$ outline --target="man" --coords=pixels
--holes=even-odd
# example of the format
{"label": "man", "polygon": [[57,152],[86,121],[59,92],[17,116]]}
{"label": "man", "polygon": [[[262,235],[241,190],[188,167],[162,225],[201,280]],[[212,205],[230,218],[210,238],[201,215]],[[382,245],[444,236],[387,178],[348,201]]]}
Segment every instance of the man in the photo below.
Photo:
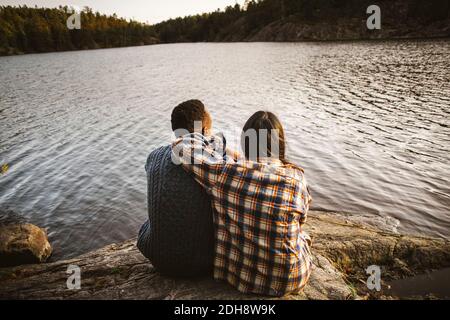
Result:
{"label": "man", "polygon": [[[214,248],[213,216],[210,199],[202,187],[184,171],[182,167],[174,164],[171,158],[171,146],[169,145],[157,149],[149,155],[145,168],[147,173],[148,187],[148,209],[149,219],[140,230],[137,245],[142,254],[149,259],[158,272],[171,276],[192,276],[203,275],[212,271]],[[198,100],[190,100],[180,104],[173,110],[171,118],[172,128],[177,138],[183,135],[197,131],[202,134],[208,135],[211,129],[212,121],[202,102]],[[201,123],[201,128],[194,127],[194,122]]]}

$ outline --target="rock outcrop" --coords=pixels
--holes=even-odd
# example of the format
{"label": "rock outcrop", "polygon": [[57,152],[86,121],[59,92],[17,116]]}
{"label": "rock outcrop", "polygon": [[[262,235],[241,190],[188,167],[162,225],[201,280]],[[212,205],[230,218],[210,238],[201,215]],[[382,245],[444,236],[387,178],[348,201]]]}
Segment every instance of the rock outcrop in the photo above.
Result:
{"label": "rock outcrop", "polygon": [[256,33],[244,39],[245,41],[254,42],[289,42],[312,41],[341,41],[360,40],[375,39],[379,40],[384,39],[405,39],[428,38],[448,38],[450,35],[450,19],[434,22],[419,28],[412,23],[399,26],[398,22],[386,21],[383,22],[383,28],[379,30],[368,30],[363,19],[339,19],[335,23],[321,22],[276,21],[264,27]]}
{"label": "rock outcrop", "polygon": [[48,240],[46,231],[34,225],[27,223],[21,223],[17,224],[10,224],[0,225],[0,267],[13,266],[45,262],[52,252],[52,248]]}
{"label": "rock outcrop", "polygon": [[[24,266],[0,269],[0,299],[241,299],[267,299],[267,297],[242,294],[226,284],[214,281],[208,277],[193,279],[183,279],[169,278],[159,275],[148,261],[140,254],[135,245],[136,240],[133,239],[123,243],[110,245],[104,248],[73,259],[46,264]],[[450,242],[445,240],[397,234],[357,222],[353,222],[351,216],[338,215],[333,213],[311,212],[307,230],[313,236],[314,268],[310,281],[305,289],[300,293],[288,295],[282,299],[356,299],[369,297],[364,282],[367,277],[364,270],[370,265],[377,264],[382,267],[384,280],[400,278],[432,269],[444,268],[450,266]],[[71,265],[79,266],[81,273],[80,289],[69,290],[66,283],[70,275],[66,272]],[[371,297],[379,298],[383,292]]]}

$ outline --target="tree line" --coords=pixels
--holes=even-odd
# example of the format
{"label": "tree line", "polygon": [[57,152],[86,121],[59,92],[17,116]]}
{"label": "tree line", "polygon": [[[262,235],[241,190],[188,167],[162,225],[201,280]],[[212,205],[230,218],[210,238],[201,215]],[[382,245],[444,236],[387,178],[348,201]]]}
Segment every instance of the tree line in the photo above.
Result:
{"label": "tree line", "polygon": [[324,22],[331,25],[339,19],[349,20],[354,19],[364,20],[366,16],[366,8],[372,4],[376,4],[389,9],[382,12],[383,16],[398,24],[407,23],[415,23],[422,25],[435,21],[450,18],[450,0],[344,0],[247,0],[244,6],[229,6],[222,11],[218,10],[212,13],[173,19],[154,25],[161,42],[208,41],[240,41],[248,39],[263,28],[275,22],[298,23],[317,23]]}
{"label": "tree line", "polygon": [[112,16],[104,15],[85,7],[81,14],[82,26],[80,30],[69,30],[65,24],[69,15],[67,6],[54,9],[4,6],[0,7],[0,54],[6,54],[57,51],[142,45],[157,43],[219,41],[244,41],[265,27],[275,22],[298,23],[309,23],[324,22],[331,25],[338,19],[365,19],[365,8],[372,4],[378,4],[391,9],[382,11],[383,19],[389,18],[396,23],[414,23],[426,25],[435,21],[450,18],[450,0],[324,0],[247,0],[243,6],[235,5],[214,12],[172,19],[153,25],[145,24]]}
{"label": "tree line", "polygon": [[128,21],[114,15],[110,16],[94,12],[89,8],[84,8],[81,13],[81,29],[69,29],[66,23],[72,11],[67,7],[61,7],[52,9],[46,8],[32,8],[24,6],[15,7],[9,6],[0,6],[0,55],[22,53],[26,53],[60,51],[86,49],[117,47],[151,44],[157,42],[157,38],[154,27],[134,21]]}

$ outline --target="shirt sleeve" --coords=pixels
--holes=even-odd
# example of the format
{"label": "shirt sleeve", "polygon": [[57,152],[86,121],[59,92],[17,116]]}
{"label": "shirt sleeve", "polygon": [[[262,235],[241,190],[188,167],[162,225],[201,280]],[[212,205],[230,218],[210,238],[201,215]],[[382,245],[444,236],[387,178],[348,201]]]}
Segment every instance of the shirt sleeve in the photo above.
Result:
{"label": "shirt sleeve", "polygon": [[312,199],[308,185],[305,177],[303,173],[301,173],[297,188],[296,203],[296,208],[300,214],[299,219],[299,224],[301,225],[305,224],[307,220],[307,216],[310,206]]}
{"label": "shirt sleeve", "polygon": [[217,136],[206,137],[198,133],[193,133],[182,137],[174,142],[172,146],[172,160],[175,164],[180,165],[189,173],[193,176],[193,178],[210,192],[212,187],[215,185],[224,168],[224,166],[227,160],[225,141],[223,137]]}

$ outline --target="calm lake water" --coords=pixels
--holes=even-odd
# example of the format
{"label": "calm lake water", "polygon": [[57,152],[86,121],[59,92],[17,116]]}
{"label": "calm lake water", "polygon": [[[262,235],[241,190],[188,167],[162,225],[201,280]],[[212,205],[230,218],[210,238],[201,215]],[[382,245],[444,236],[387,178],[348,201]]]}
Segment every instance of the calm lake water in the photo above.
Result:
{"label": "calm lake water", "polygon": [[71,257],[108,244],[135,236],[146,217],[146,181],[144,165],[148,152],[171,141],[170,112],[175,105],[190,98],[202,99],[212,113],[215,130],[224,132],[232,142],[233,135],[253,112],[263,109],[277,113],[285,124],[291,160],[304,167],[314,197],[313,208],[350,212],[373,221],[399,221],[399,231],[446,237],[450,236],[450,41],[413,41],[326,43],[179,44],[5,57],[0,57],[0,164],[9,164],[9,170],[0,177],[0,208],[13,210],[26,220],[48,229],[56,258]]}

